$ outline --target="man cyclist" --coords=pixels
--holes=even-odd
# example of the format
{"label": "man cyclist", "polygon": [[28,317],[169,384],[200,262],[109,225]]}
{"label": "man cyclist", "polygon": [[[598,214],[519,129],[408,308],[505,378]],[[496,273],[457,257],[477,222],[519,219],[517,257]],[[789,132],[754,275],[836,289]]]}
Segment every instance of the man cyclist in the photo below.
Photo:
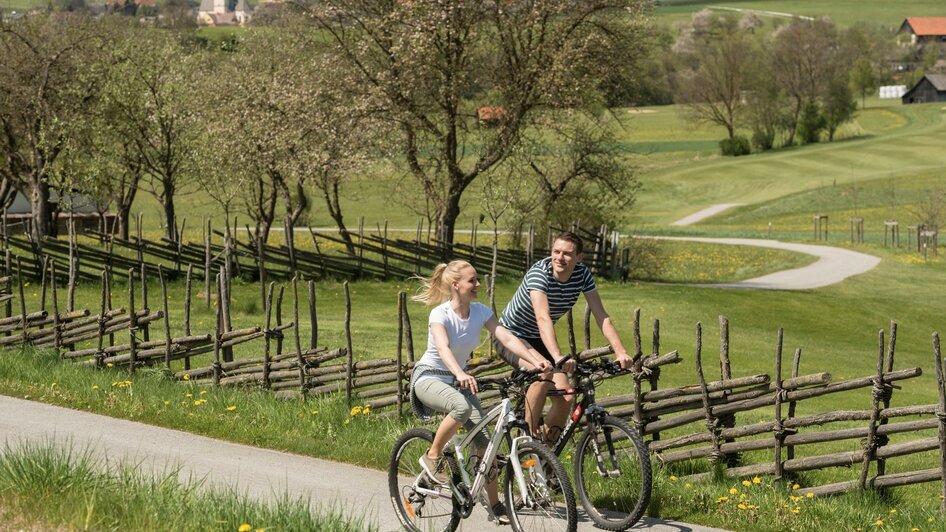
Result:
{"label": "man cyclist", "polygon": [[[563,358],[554,331],[554,323],[575,305],[580,294],[584,295],[598,326],[611,346],[621,367],[630,367],[631,361],[609,316],[602,303],[589,268],[581,262],[583,258],[583,242],[579,236],[571,232],[562,232],[553,241],[551,256],[536,262],[526,273],[522,282],[505,309],[499,321],[503,326],[528,345],[529,349],[554,364]],[[574,395],[552,396],[552,405],[545,419],[544,426],[540,426],[541,415],[548,392],[554,388],[564,389],[569,387],[568,373],[574,372],[576,361],[570,360],[563,364],[564,373],[557,372],[553,375],[552,382],[542,381],[532,384],[526,394],[526,419],[533,434],[550,443],[557,439],[573,406]],[[497,352],[515,368],[534,369],[533,365],[511,353],[496,341]]]}

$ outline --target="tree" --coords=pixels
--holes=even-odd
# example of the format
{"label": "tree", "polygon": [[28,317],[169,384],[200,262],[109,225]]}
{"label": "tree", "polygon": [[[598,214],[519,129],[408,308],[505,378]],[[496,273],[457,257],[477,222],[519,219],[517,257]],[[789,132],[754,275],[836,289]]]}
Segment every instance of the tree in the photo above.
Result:
{"label": "tree", "polygon": [[[311,20],[329,36],[338,55],[338,72],[364,88],[364,96],[398,136],[400,154],[408,172],[418,183],[434,209],[441,239],[451,243],[464,192],[479,176],[504,161],[519,142],[522,133],[542,111],[555,107],[582,107],[600,105],[599,87],[614,62],[626,60],[640,26],[639,0],[593,0],[577,3],[554,0],[536,0],[526,3],[419,0],[408,2],[352,2],[348,0],[315,0],[305,8]],[[477,128],[476,109],[482,105],[502,108],[496,128]]]}
{"label": "tree", "polygon": [[[13,21],[0,20],[0,54],[4,59],[0,63],[0,153],[3,163],[0,167],[0,174],[5,182],[13,185],[29,198],[32,211],[31,236],[40,247],[44,238],[55,231],[52,216],[53,208],[50,202],[50,179],[72,133],[70,124],[92,96],[95,84],[81,83],[78,75],[94,57],[93,48],[101,46],[109,36],[88,17],[77,13],[66,16],[36,15]],[[9,189],[5,183],[0,189]]]}
{"label": "tree", "polygon": [[873,66],[868,58],[862,57],[854,64],[850,74],[850,86],[862,98],[862,109],[866,107],[866,96],[876,90],[878,86],[877,80],[875,76]]}
{"label": "tree", "polygon": [[196,113],[195,80],[199,71],[200,56],[188,54],[173,35],[163,31],[145,31],[137,30],[134,38],[124,39],[114,51],[114,61],[107,84],[103,88],[103,94],[115,133],[126,141],[129,151],[125,157],[133,164],[141,164],[144,175],[140,187],[157,198],[163,207],[166,238],[175,243],[178,239],[175,200],[179,195],[192,189],[196,168],[194,147],[198,144],[202,126]]}
{"label": "tree", "polygon": [[828,134],[828,140],[832,142],[839,126],[851,120],[855,115],[857,107],[849,83],[849,77],[844,69],[835,70],[835,75],[830,77],[824,88],[824,93],[822,97],[822,111],[824,115],[825,128]]}
{"label": "tree", "polygon": [[687,69],[681,72],[682,79],[678,83],[683,100],[688,103],[691,111],[696,118],[725,128],[729,139],[733,139],[744,109],[744,93],[752,86],[753,70],[757,61],[753,40],[743,31],[734,31],[722,35],[696,48],[692,55],[697,67]]}

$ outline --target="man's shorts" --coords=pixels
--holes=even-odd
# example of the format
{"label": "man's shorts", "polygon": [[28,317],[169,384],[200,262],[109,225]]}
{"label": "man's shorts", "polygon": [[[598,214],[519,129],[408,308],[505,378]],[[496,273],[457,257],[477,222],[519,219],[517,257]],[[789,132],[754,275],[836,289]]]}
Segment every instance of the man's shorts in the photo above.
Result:
{"label": "man's shorts", "polygon": [[[540,338],[531,338],[525,337],[519,339],[527,344],[527,346],[541,354],[551,365],[555,363],[549,351]],[[509,350],[494,338],[493,343],[497,353],[501,357],[514,368],[519,368],[519,357]]]}

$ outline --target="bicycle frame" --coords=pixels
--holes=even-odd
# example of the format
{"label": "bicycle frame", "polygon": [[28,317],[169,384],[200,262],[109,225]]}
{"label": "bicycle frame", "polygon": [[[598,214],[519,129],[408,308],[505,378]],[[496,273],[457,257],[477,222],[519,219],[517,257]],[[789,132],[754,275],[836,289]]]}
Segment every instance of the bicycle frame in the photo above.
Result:
{"label": "bicycle frame", "polygon": [[[452,495],[465,510],[465,518],[473,508],[472,502],[480,497],[485,487],[490,467],[496,459],[500,443],[508,434],[508,428],[518,420],[512,402],[509,398],[504,398],[501,403],[489,411],[477,425],[464,437],[457,442],[452,440],[445,452],[454,454],[459,466],[462,485],[471,487],[465,491],[451,479],[450,486]],[[472,445],[474,437],[495,420],[494,432],[477,467],[472,485],[467,467],[467,458],[462,451]],[[521,464],[516,460],[512,460],[512,466],[525,503],[530,503],[529,497]],[[529,435],[514,437],[511,442],[510,455],[516,457],[519,445],[524,442],[533,440]],[[445,496],[442,492],[425,488],[418,485],[419,477],[414,486],[415,490],[428,496],[441,498]],[[536,473],[545,476],[541,469]]]}

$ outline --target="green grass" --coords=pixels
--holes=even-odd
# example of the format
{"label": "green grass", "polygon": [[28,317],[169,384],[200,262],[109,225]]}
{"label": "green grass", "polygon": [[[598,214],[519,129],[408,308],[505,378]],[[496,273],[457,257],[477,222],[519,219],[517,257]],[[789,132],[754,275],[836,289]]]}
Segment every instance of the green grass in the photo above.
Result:
{"label": "green grass", "polygon": [[678,283],[722,283],[749,279],[777,271],[801,267],[812,263],[817,259],[813,256],[779,250],[742,246],[718,245],[706,244],[694,246],[692,242],[668,241],[660,241],[660,245],[665,263],[656,281]]}
{"label": "green grass", "polygon": [[284,497],[271,504],[253,502],[233,489],[207,488],[200,481],[178,482],[178,470],[170,469],[165,473],[151,476],[130,464],[103,463],[90,449],[75,450],[69,444],[51,442],[25,442],[12,446],[9,442],[0,455],[0,516],[4,529],[127,530],[175,531],[180,530],[241,530],[247,526],[252,530],[318,530],[345,531],[374,529],[359,519],[324,510],[312,511],[307,500]]}
{"label": "green grass", "polygon": [[[946,263],[941,260],[925,262],[906,252],[869,248],[884,259],[878,268],[834,286],[814,291],[736,291],[673,285],[599,283],[599,290],[626,343],[632,346],[630,318],[634,306],[643,307],[644,350],[649,352],[649,325],[655,318],[661,321],[661,352],[679,349],[684,364],[663,369],[660,387],[693,384],[694,323],[704,323],[704,355],[709,378],[715,378],[712,361],[719,313],[730,318],[733,371],[736,376],[773,372],[776,328],[785,327],[785,353],[803,348],[801,373],[831,372],[835,381],[872,374],[875,364],[877,331],[894,319],[899,323],[896,368],[921,366],[927,373],[894,392],[893,407],[936,402],[929,333],[943,326],[940,317],[941,303],[929,290],[946,282]],[[252,444],[382,468],[394,437],[414,422],[375,418],[377,413],[353,416],[338,396],[295,402],[279,402],[267,393],[251,389],[214,389],[168,381],[160,372],[141,372],[131,379],[113,370],[93,371],[61,363],[52,355],[27,351],[0,356],[0,392]],[[357,358],[393,357],[396,338],[394,295],[407,285],[352,282],[354,346]],[[860,505],[858,496],[827,500],[818,520],[801,523],[837,526],[871,522],[882,504],[894,505],[912,523],[938,508],[938,486],[930,484],[894,490],[884,503]],[[698,506],[699,497],[665,486],[656,514],[740,529],[783,522],[770,513],[757,514],[757,521],[742,520],[737,510],[724,514]],[[337,283],[319,283],[320,344],[340,346],[343,300]],[[798,415],[828,410],[863,409],[870,405],[869,391],[863,390],[803,403]],[[856,476],[856,469],[805,473],[798,481],[805,487]],[[929,455],[889,461],[890,472],[935,466],[936,457]],[[423,307],[412,303],[416,346],[424,346]],[[806,455],[835,449],[858,449],[859,442],[849,441],[839,445],[805,448]],[[600,391],[606,396],[631,391],[628,382],[611,382]],[[499,285],[497,299],[502,305],[517,286],[506,280]],[[665,477],[707,468],[699,462],[666,471]],[[702,492],[723,494],[728,483],[700,483]],[[236,299],[254,297],[255,286],[237,286]],[[767,412],[740,416],[739,424],[767,419]],[[746,456],[749,461],[770,460],[769,453],[757,453]],[[240,315],[238,323],[259,323],[259,316]],[[90,300],[95,292],[85,287],[80,300]],[[604,343],[599,333],[593,332],[592,346]],[[561,341],[565,340],[563,326],[558,327]],[[833,522],[828,511],[839,512]]]}
{"label": "green grass", "polygon": [[788,0],[726,1],[718,2],[699,0],[662,0],[655,13],[660,19],[669,21],[686,20],[694,13],[706,8],[732,8],[744,10],[771,11],[800,16],[818,17],[827,16],[843,27],[859,22],[867,22],[896,29],[907,16],[943,16],[942,4],[936,0],[913,0],[905,2],[886,2],[882,0]]}

